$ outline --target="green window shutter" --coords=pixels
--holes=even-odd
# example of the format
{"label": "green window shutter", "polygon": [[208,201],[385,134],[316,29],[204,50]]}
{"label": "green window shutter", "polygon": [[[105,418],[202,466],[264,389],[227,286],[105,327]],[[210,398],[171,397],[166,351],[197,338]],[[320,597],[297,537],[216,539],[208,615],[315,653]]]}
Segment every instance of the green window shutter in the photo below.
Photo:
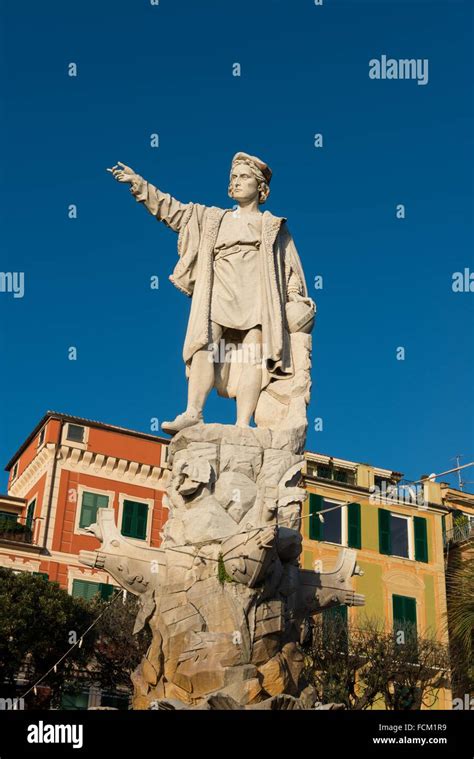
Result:
{"label": "green window shutter", "polygon": [[110,584],[106,583],[100,583],[99,588],[100,595],[102,600],[106,601],[109,600],[109,599],[112,594],[114,590],[114,586]]}
{"label": "green window shutter", "polygon": [[82,498],[82,503],[81,510],[79,527],[82,528],[87,527],[91,524],[95,522],[96,512],[94,497],[94,494],[86,492],[84,492]]}
{"label": "green window shutter", "polygon": [[97,508],[104,508],[108,507],[109,498],[105,495],[87,492],[85,491],[82,497],[82,501],[79,527],[82,528],[88,527],[97,521]]}
{"label": "green window shutter", "polygon": [[403,596],[393,595],[393,618],[394,630],[396,631],[402,627],[405,621],[404,616],[404,609],[405,609]]}
{"label": "green window shutter", "polygon": [[128,500],[124,500],[123,506],[122,525],[122,535],[138,539],[146,539],[146,535],[148,511],[148,505],[143,503]]}
{"label": "green window shutter", "polygon": [[417,619],[416,610],[416,599],[408,597],[405,597],[405,615],[406,621],[416,626]]}
{"label": "green window shutter", "polygon": [[66,690],[61,697],[61,709],[66,710],[85,710],[88,708],[89,698],[89,692]]}
{"label": "green window shutter", "polygon": [[138,503],[136,511],[136,537],[142,539],[146,539],[147,524],[148,510],[148,504]]}
{"label": "green window shutter", "polygon": [[416,613],[416,599],[409,597],[401,596],[393,594],[393,611],[394,631],[397,632],[401,630],[405,630],[407,627],[416,635],[417,616]]}
{"label": "green window shutter", "polygon": [[359,503],[348,503],[348,546],[352,548],[361,549],[361,507]]}
{"label": "green window shutter", "polygon": [[32,572],[33,575],[42,577],[44,579],[49,580],[49,574],[45,572]]}
{"label": "green window shutter", "polygon": [[133,502],[125,500],[123,505],[122,526],[121,531],[124,536],[133,536],[133,521],[134,513]]}
{"label": "green window shutter", "polygon": [[378,512],[379,526],[379,550],[380,554],[391,555],[391,544],[390,521],[390,512],[387,510],[379,508]]}
{"label": "green window shutter", "polygon": [[442,515],[441,519],[442,533],[443,542],[443,546],[445,546],[447,541],[446,536],[446,519],[445,515]]}
{"label": "green window shutter", "polygon": [[82,580],[73,580],[72,596],[77,598],[81,598],[86,601],[91,601],[97,593],[100,593],[100,583],[91,582]]}
{"label": "green window shutter", "polygon": [[26,521],[26,525],[30,530],[32,527],[35,507],[36,503],[36,499],[35,499],[28,505]]}
{"label": "green window shutter", "polygon": [[427,524],[426,518],[414,516],[414,532],[415,554],[415,560],[421,562],[428,562]]}
{"label": "green window shutter", "polygon": [[323,540],[323,525],[319,519],[318,512],[322,510],[324,501],[322,496],[311,493],[309,495],[309,509],[310,513],[309,522],[309,537],[313,540]]}

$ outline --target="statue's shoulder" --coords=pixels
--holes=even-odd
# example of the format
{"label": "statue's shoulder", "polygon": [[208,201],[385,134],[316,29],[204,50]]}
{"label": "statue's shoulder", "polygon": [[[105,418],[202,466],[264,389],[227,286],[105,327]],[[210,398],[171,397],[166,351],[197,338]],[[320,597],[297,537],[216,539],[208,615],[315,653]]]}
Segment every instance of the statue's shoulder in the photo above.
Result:
{"label": "statue's shoulder", "polygon": [[286,224],[286,218],[274,215],[270,211],[266,210],[262,216],[262,228],[264,237],[268,240],[266,241],[273,244],[276,238],[280,240],[287,235]]}
{"label": "statue's shoulder", "polygon": [[287,218],[285,217],[278,216],[274,214],[268,210],[265,210],[262,215],[263,221],[265,223],[268,225],[277,226],[282,227],[280,228],[286,227]]}

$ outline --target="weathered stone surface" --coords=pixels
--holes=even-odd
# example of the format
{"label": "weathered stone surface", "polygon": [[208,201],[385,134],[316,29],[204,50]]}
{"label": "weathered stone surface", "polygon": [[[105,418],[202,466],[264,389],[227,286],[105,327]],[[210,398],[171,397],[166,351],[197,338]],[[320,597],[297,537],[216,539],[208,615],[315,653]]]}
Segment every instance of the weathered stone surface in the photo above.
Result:
{"label": "weathered stone surface", "polygon": [[[354,550],[344,549],[337,565],[331,573],[313,573],[298,566],[302,542],[298,524],[304,492],[298,485],[302,459],[297,438],[289,431],[197,424],[177,434],[170,445],[170,473],[168,491],[169,516],[160,549],[143,548],[121,536],[110,517],[111,509],[98,509],[98,524],[92,528],[108,550],[84,553],[81,559],[91,567],[100,562],[123,586],[141,598],[140,624],[149,624],[153,637],[151,647],[132,677],[135,689],[134,708],[176,708],[177,702],[187,708],[299,709],[313,707],[307,691],[301,701],[303,661],[299,642],[305,617],[337,603],[358,604],[364,600],[353,592],[351,578],[357,570]],[[281,521],[290,513],[294,522]]]}
{"label": "weathered stone surface", "polygon": [[240,523],[243,518],[254,504],[257,494],[257,485],[245,474],[235,471],[223,471],[216,484],[215,492],[215,496],[219,503],[228,513],[236,523]]}
{"label": "weathered stone surface", "polygon": [[183,517],[184,533],[185,541],[193,544],[208,540],[212,540],[219,541],[235,532],[236,526],[235,522],[221,506],[215,497],[212,496],[200,503],[198,507],[191,508],[184,513]]}

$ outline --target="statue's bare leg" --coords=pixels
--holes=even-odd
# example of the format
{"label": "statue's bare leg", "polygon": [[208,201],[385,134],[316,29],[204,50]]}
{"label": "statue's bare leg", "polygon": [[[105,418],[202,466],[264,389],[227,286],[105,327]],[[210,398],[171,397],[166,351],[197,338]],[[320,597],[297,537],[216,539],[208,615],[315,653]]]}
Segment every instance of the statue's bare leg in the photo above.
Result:
{"label": "statue's bare leg", "polygon": [[223,328],[214,322],[211,322],[211,329],[212,341],[211,345],[196,352],[193,356],[190,369],[188,391],[188,404],[186,413],[196,413],[201,414],[206,400],[214,385],[215,379],[215,358],[212,349],[214,344],[216,347],[223,334]]}
{"label": "statue's bare leg", "polygon": [[193,356],[189,372],[188,391],[188,404],[185,412],[179,415],[172,421],[166,421],[161,424],[163,430],[171,434],[203,421],[202,411],[206,400],[215,383],[215,357],[214,346],[218,349],[218,343],[223,333],[223,327],[211,321],[211,331],[212,341],[210,345],[197,351]]}
{"label": "statue's bare leg", "polygon": [[247,331],[242,341],[243,349],[243,364],[236,395],[237,407],[237,425],[246,427],[250,425],[250,421],[255,411],[260,393],[262,380],[262,332],[260,327],[256,327]]}

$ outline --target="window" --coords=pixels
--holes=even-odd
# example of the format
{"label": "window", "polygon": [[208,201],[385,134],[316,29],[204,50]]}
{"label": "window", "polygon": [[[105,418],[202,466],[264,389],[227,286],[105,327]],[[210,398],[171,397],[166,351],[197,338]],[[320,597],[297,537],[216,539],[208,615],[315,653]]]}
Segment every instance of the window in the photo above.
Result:
{"label": "window", "polygon": [[109,501],[109,497],[106,495],[89,492],[84,491],[82,497],[81,510],[79,524],[79,528],[84,529],[97,521],[97,508],[104,508],[108,507]]}
{"label": "window", "polygon": [[349,470],[335,467],[333,470],[333,479],[339,482],[349,484],[355,484],[355,480],[354,473]]}
{"label": "window", "polygon": [[18,470],[18,462],[16,462],[12,470],[12,481],[16,478]]}
{"label": "window", "polygon": [[38,438],[38,442],[37,446],[38,448],[43,444],[45,436],[45,427],[43,427],[40,432]]}
{"label": "window", "polygon": [[64,691],[61,697],[60,708],[66,710],[85,710],[88,708],[89,700],[89,690],[75,690],[69,689]]}
{"label": "window", "polygon": [[342,508],[337,508],[323,514],[324,522],[320,522],[319,512],[324,511],[338,505],[336,502],[328,501],[319,495],[310,493],[309,497],[310,505],[310,539],[341,544],[342,542]]}
{"label": "window", "polygon": [[[327,500],[318,494],[309,493],[310,509],[309,534],[310,539],[334,543],[355,548],[361,548],[361,506],[357,503],[343,504],[339,502]],[[318,514],[321,510],[327,512],[323,514],[324,522],[320,521]],[[332,511],[325,511],[332,508]]]}
{"label": "window", "polygon": [[129,500],[124,500],[123,505],[122,524],[121,531],[124,536],[145,540],[147,535],[148,504]]}
{"label": "window", "polygon": [[28,506],[27,510],[26,523],[26,527],[31,530],[33,524],[34,512],[36,504],[36,499],[33,499]]}
{"label": "window", "polygon": [[321,464],[316,466],[316,476],[326,479],[332,479],[332,468],[329,466],[323,465]]}
{"label": "window", "polygon": [[350,484],[355,484],[356,480],[355,471],[341,467],[338,467],[331,464],[319,464],[311,463],[311,472],[308,467],[308,474],[324,479],[333,480],[341,483]]}
{"label": "window", "polygon": [[67,440],[80,443],[84,442],[84,433],[85,431],[83,426],[79,426],[74,424],[68,424],[67,435]]}
{"label": "window", "polygon": [[391,549],[392,554],[400,557],[409,558],[408,526],[408,518],[400,515],[390,514]]}
{"label": "window", "polygon": [[73,580],[72,592],[72,596],[76,598],[81,598],[87,601],[89,601],[93,599],[95,595],[99,593],[100,583],[91,582],[89,581],[77,580]]}
{"label": "window", "polygon": [[98,594],[103,600],[107,600],[111,595],[115,587],[106,583],[101,583],[83,580],[73,579],[72,596],[76,598],[81,598],[86,601],[91,601]]}
{"label": "window", "polygon": [[383,554],[412,559],[421,562],[428,562],[427,520],[423,517],[410,517],[379,508],[379,551]]}
{"label": "window", "polygon": [[392,599],[393,607],[393,627],[395,636],[404,633],[397,642],[401,644],[405,642],[416,640],[417,630],[416,599],[409,597],[394,594]]}
{"label": "window", "polygon": [[17,515],[13,513],[0,511],[0,527],[4,528],[12,525],[17,524]]}

